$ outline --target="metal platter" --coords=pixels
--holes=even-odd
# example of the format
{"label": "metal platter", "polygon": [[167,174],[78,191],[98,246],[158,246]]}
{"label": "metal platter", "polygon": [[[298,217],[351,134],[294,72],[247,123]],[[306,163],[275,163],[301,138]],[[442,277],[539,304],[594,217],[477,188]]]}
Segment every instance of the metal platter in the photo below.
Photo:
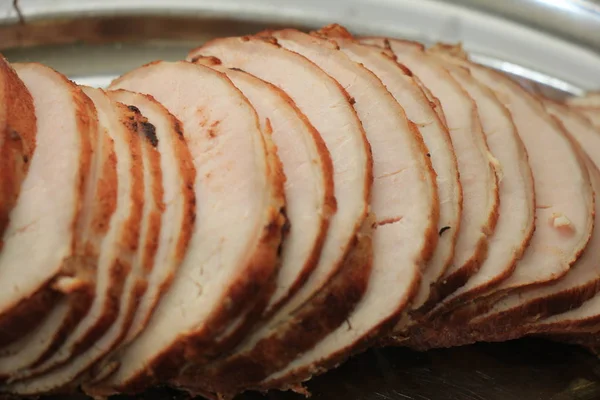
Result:
{"label": "metal platter", "polygon": [[[212,37],[249,34],[267,27],[295,27],[310,29],[334,22],[343,24],[356,34],[376,34],[415,39],[426,43],[461,41],[475,60],[513,75],[522,82],[553,97],[562,97],[600,88],[600,0],[594,0],[293,0],[19,0],[20,16],[10,0],[0,0],[0,50],[11,61],[36,61],[50,65],[80,83],[102,86],[121,73],[154,59],[182,59],[189,49]],[[307,385],[315,399],[384,400],[429,399],[470,400],[577,400],[600,399],[600,363],[595,357],[576,347],[534,339],[524,339],[500,344],[486,344],[418,353],[403,349],[374,349],[347,362],[337,369],[315,379]],[[178,399],[186,396],[167,389],[156,389],[142,396],[148,399]],[[270,399],[300,399],[301,395],[274,392],[265,396]],[[246,394],[239,399],[261,399],[261,394]]]}

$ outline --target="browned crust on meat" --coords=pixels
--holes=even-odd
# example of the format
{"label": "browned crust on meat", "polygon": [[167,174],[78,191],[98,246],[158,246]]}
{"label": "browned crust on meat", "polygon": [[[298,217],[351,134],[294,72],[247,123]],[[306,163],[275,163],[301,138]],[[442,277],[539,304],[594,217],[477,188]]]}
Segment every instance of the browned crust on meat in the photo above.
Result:
{"label": "browned crust on meat", "polygon": [[[318,362],[301,369],[297,369],[285,376],[277,379],[264,382],[257,386],[252,387],[252,389],[265,391],[275,388],[286,390],[299,383],[334,368],[352,356],[361,353],[376,343],[391,332],[398,322],[410,301],[419,291],[421,274],[415,275],[406,302],[398,305],[397,309],[389,317],[370,329],[368,333],[364,335],[358,340],[347,347],[333,354],[329,355]],[[437,244],[438,236],[437,226],[439,215],[439,202],[435,200],[432,212],[431,224],[425,234],[426,240],[421,252],[422,269],[431,257]],[[421,155],[423,153],[424,162],[427,167],[422,173],[430,175],[430,179],[435,189],[435,174],[430,159],[425,156],[427,149],[416,125],[409,121],[409,126],[415,138]]]}
{"label": "browned crust on meat", "polygon": [[[338,295],[338,287],[352,281],[347,275],[349,257],[347,252],[355,247],[356,243],[351,243],[346,250],[346,260],[340,264],[335,275],[316,295],[297,310],[287,319],[279,325],[275,332],[260,341],[253,349],[246,353],[226,359],[222,368],[215,364],[211,367],[217,373],[211,373],[204,370],[200,373],[194,370],[199,369],[195,365],[187,368],[192,375],[226,375],[243,378],[235,375],[235,370],[249,375],[248,381],[256,380],[260,374],[263,378],[283,364],[290,361],[298,354],[314,345],[317,341],[340,324],[351,309],[343,312],[340,305],[326,307],[325,301],[328,297],[334,300]],[[369,197],[372,181],[372,157],[369,144],[363,131],[361,136],[368,153],[365,167],[366,171],[363,191]],[[274,46],[278,46],[274,38],[267,38],[245,37],[241,41],[259,40]],[[333,81],[344,94],[348,102],[352,102],[351,98],[337,82]],[[356,227],[357,233],[366,215],[366,206],[364,213]],[[217,369],[226,370],[232,369],[234,374],[223,374]],[[331,309],[339,309],[339,313],[335,315],[330,315]],[[201,49],[190,53],[191,58],[196,53],[202,53]],[[241,379],[235,379],[234,385],[241,385]],[[310,335],[306,330],[299,327],[310,327]],[[364,291],[362,287],[358,301]],[[340,317],[342,313],[342,321],[335,320]],[[205,46],[217,45],[213,42]],[[240,364],[240,368],[230,366]],[[273,358],[275,353],[279,354],[277,358]]]}
{"label": "browned crust on meat", "polygon": [[73,347],[73,355],[77,355],[88,349],[93,344],[107,331],[118,316],[121,305],[121,298],[126,278],[131,272],[131,264],[132,256],[137,250],[139,243],[142,215],[144,203],[144,184],[142,156],[142,140],[138,132],[138,124],[143,123],[143,118],[140,114],[119,103],[113,102],[114,112],[119,115],[119,119],[126,132],[132,159],[131,172],[131,192],[130,199],[131,203],[129,215],[120,234],[119,244],[120,248],[119,255],[110,268],[109,277],[109,289],[102,310],[101,315],[97,320],[77,342]]}
{"label": "browned crust on meat", "polygon": [[[18,338],[24,336],[39,323],[54,306],[57,300],[64,295],[73,298],[78,310],[86,307],[93,295],[93,284],[90,280],[90,275],[88,266],[89,256],[85,253],[86,249],[81,249],[80,237],[75,233],[71,246],[73,256],[65,261],[62,271],[38,290],[31,296],[0,315],[0,346],[8,345]],[[69,86],[76,108],[76,116],[81,142],[80,161],[77,182],[75,189],[78,201],[77,209],[72,224],[73,231],[77,232],[79,224],[83,217],[85,193],[88,186],[97,131],[97,117],[95,108],[88,97],[76,86],[65,77],[57,74]],[[81,282],[73,293],[62,293],[54,288],[55,282],[64,276],[70,276],[78,278]]]}
{"label": "browned crust on meat", "polygon": [[[298,384],[337,367],[351,357],[363,352],[379,342],[383,338],[390,334],[398,322],[408,303],[404,303],[388,318],[372,328],[369,333],[363,336],[357,341],[349,346],[333,354],[329,355],[316,363],[312,364],[301,369],[297,369],[286,375],[277,379],[264,382],[260,385],[252,386],[251,390],[259,390],[263,391],[275,389],[284,390],[290,390]],[[412,298],[417,292],[419,288],[420,276],[416,276],[416,279],[412,283],[411,294],[407,298]],[[423,253],[424,254],[432,250],[425,247]],[[437,236],[436,227],[432,227],[433,230]]]}
{"label": "browned crust on meat", "polygon": [[337,204],[334,192],[333,173],[333,165],[330,154],[322,137],[290,97],[283,91],[274,85],[265,82],[270,88],[278,93],[296,112],[308,128],[318,154],[318,162],[323,172],[324,187],[323,196],[323,213],[318,235],[311,253],[306,262],[299,277],[289,289],[287,295],[282,297],[279,302],[271,306],[268,314],[263,316],[264,319],[269,318],[299,290],[304,284],[317,265],[326,236],[328,229],[331,216],[337,211]]}
{"label": "browned crust on meat", "polygon": [[[248,304],[257,305],[256,300],[263,289],[268,288],[279,265],[279,251],[286,221],[284,188],[285,176],[275,148],[269,137],[265,137],[263,132],[262,138],[265,151],[266,175],[267,186],[270,190],[267,196],[262,233],[257,237],[253,252],[249,257],[244,271],[232,285],[221,305],[212,311],[204,329],[199,332],[192,333],[176,342],[153,360],[146,368],[123,385],[119,390],[130,391],[140,387],[145,387],[157,377],[164,381],[176,374],[186,360],[193,360],[198,363],[215,356],[213,346],[220,352],[226,350],[219,345],[218,338],[236,319],[248,311]],[[239,328],[231,337],[243,337],[242,329],[249,329],[252,324],[241,324]],[[259,129],[258,118],[255,113],[255,125]],[[226,339],[227,345],[233,345]]]}
{"label": "browned crust on meat", "polygon": [[[184,217],[180,227],[175,256],[176,261],[175,265],[179,266],[186,254],[189,242],[191,238],[196,217],[196,198],[194,188],[194,184],[196,176],[196,170],[193,164],[192,157],[184,137],[182,125],[179,120],[151,95],[137,93],[135,94],[145,98],[153,103],[153,105],[161,110],[164,117],[169,119],[172,130],[176,134],[169,137],[162,137],[158,140],[170,140],[173,147],[182,184],[180,192],[183,199],[183,213]],[[172,271],[162,284],[159,290],[160,295],[156,297],[151,307],[153,309],[163,295],[168,289],[177,271]],[[148,314],[141,325],[146,326],[152,314]],[[128,92],[125,90],[119,89],[114,92]],[[161,190],[163,190],[162,185],[162,178],[161,181]]]}
{"label": "browned crust on meat", "polygon": [[95,166],[98,170],[95,180],[89,181],[88,196],[86,200],[87,207],[91,207],[91,217],[86,221],[81,221],[80,228],[81,236],[86,243],[82,243],[84,256],[71,260],[72,268],[80,271],[76,274],[80,277],[84,276],[89,283],[89,290],[82,293],[73,293],[69,299],[69,310],[60,328],[54,335],[53,341],[33,365],[35,367],[40,365],[54,354],[66,340],[75,327],[87,313],[92,303],[95,292],[93,285],[95,281],[98,260],[101,242],[109,227],[109,221],[116,209],[117,193],[117,187],[116,156],[112,139],[101,129],[95,138],[97,144],[94,149]]}
{"label": "browned crust on meat", "polygon": [[348,315],[362,297],[367,287],[372,267],[372,245],[370,235],[358,233],[340,271],[327,285],[310,300],[310,307],[303,307],[294,313],[293,317],[277,327],[276,332],[259,342],[250,353],[239,356],[234,355],[214,364],[205,366],[192,364],[183,369],[180,375],[172,380],[173,385],[227,395],[232,395],[257,385],[270,374],[284,367],[300,354],[314,346],[320,339],[346,321]]}
{"label": "browned crust on meat", "polygon": [[133,127],[136,131],[140,140],[140,155],[144,158],[143,169],[150,172],[150,185],[151,197],[144,201],[143,207],[149,209],[145,238],[145,243],[138,243],[142,248],[141,270],[136,272],[131,279],[135,279],[132,295],[128,304],[124,305],[126,316],[121,334],[114,344],[120,343],[127,333],[134,317],[137,305],[147,289],[147,277],[154,267],[156,253],[158,248],[164,208],[163,197],[164,193],[160,154],[156,147],[158,143],[155,128],[140,112],[137,108],[128,105],[128,109],[136,114],[135,124]]}
{"label": "browned crust on meat", "polygon": [[17,200],[22,182],[26,176],[35,147],[36,143],[37,123],[33,100],[27,88],[10,65],[0,53],[0,78],[2,82],[0,86],[1,103],[3,108],[4,120],[0,119],[0,245],[2,249],[2,235],[9,222],[9,215]]}
{"label": "browned crust on meat", "polygon": [[[196,215],[196,199],[193,185],[195,180],[196,172],[189,149],[185,140],[182,127],[180,121],[174,116],[160,103],[155,100],[151,95],[136,93],[136,96],[142,96],[153,104],[169,122],[171,128],[158,140],[168,140],[172,145],[177,163],[178,173],[181,178],[181,187],[179,191],[183,199],[183,219],[180,227],[175,255],[176,259],[176,266],[179,266],[187,251],[188,244],[191,237]],[[91,375],[92,381],[84,387],[85,392],[91,395],[101,395],[106,392],[106,388],[102,386],[102,381],[111,375],[109,373],[103,376],[98,376],[96,372],[103,372],[103,370],[94,371]],[[177,271],[173,270],[161,284],[159,290],[159,295],[154,299],[151,309],[159,302],[161,297],[168,289]],[[151,313],[141,323],[144,328],[150,319]],[[113,92],[128,92],[120,89]],[[163,206],[161,193],[161,208]],[[161,178],[161,192],[163,188]],[[141,297],[141,292],[137,297]],[[103,366],[102,362],[98,365]]]}

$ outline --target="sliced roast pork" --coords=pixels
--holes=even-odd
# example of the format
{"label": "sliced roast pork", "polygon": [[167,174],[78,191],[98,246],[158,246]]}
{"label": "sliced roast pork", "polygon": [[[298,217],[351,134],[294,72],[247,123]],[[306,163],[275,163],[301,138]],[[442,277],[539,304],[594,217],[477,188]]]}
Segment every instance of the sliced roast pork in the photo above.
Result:
{"label": "sliced roast pork", "polygon": [[268,135],[260,130],[257,115],[246,99],[224,74],[206,67],[184,62],[155,62],[133,71],[113,82],[111,88],[131,90],[151,95],[179,119],[196,169],[194,188],[198,205],[194,227],[185,257],[170,286],[159,302],[146,327],[131,343],[119,360],[118,377],[110,383],[114,389],[123,390],[164,381],[185,365],[187,360],[199,363],[210,355],[220,335],[232,325],[248,303],[269,285],[277,271],[278,255],[284,221],[283,173]]}
{"label": "sliced roast pork", "polygon": [[188,386],[198,382],[211,384],[208,390],[235,392],[263,379],[286,364],[344,322],[348,314],[363,294],[367,284],[371,265],[369,234],[357,234],[364,224],[371,225],[366,219],[372,179],[372,161],[369,146],[362,126],[351,103],[351,99],[340,84],[307,59],[278,45],[274,39],[244,37],[215,40],[189,53],[190,60],[200,56],[213,56],[221,60],[225,66],[239,68],[273,84],[286,92],[321,135],[331,155],[333,164],[335,196],[337,201],[337,213],[332,216],[318,264],[306,282],[288,302],[236,348],[230,357],[226,357],[201,370],[192,369],[178,383]]}
{"label": "sliced roast pork", "polygon": [[496,161],[490,153],[475,103],[445,68],[440,60],[425,53],[422,48],[406,42],[391,42],[390,46],[398,61],[408,67],[441,102],[447,120],[448,128],[457,159],[463,194],[463,209],[453,261],[443,277],[443,281],[439,290],[442,298],[465,284],[469,278],[477,272],[485,258],[490,236],[494,230],[498,215],[499,200],[498,195],[498,181],[494,165]]}
{"label": "sliced roast pork", "polygon": [[[434,347],[442,347],[470,343],[477,340],[493,340],[494,325],[490,325],[498,313],[490,309],[512,290],[534,285],[542,285],[563,278],[580,255],[589,240],[594,223],[593,212],[594,198],[587,170],[577,145],[572,142],[562,127],[544,108],[541,102],[507,77],[490,69],[467,62],[464,58],[456,56],[447,59],[470,70],[473,77],[493,90],[499,100],[509,109],[515,125],[528,153],[529,161],[533,175],[536,200],[536,227],[529,245],[510,276],[489,289],[471,302],[453,310],[448,316],[456,323],[469,318],[469,324],[447,323],[442,327],[422,331],[412,336],[411,346],[423,349]],[[460,55],[460,48],[445,48],[447,52]]]}
{"label": "sliced roast pork", "polygon": [[[102,242],[109,228],[109,221],[115,210],[117,199],[117,193],[115,189],[117,182],[116,160],[113,141],[105,132],[108,128],[104,125],[104,121],[99,120],[99,134],[94,135],[93,152],[90,175],[87,185],[83,209],[84,214],[78,229],[78,236],[83,239],[82,249],[86,249],[87,254],[85,262],[91,273],[95,274],[99,254]],[[48,359],[60,346],[74,327],[88,311],[93,297],[81,294],[67,301],[63,301],[49,313],[37,327],[27,335],[3,349],[0,359],[0,377],[9,378],[20,371],[34,366]]]}
{"label": "sliced roast pork", "polygon": [[363,125],[373,153],[374,180],[371,201],[371,210],[377,217],[377,227],[373,235],[373,270],[366,293],[343,325],[321,340],[312,348],[283,369],[274,373],[259,385],[270,388],[298,382],[311,376],[315,370],[322,370],[337,364],[352,354],[363,349],[391,329],[399,319],[418,289],[421,272],[431,255],[437,240],[438,198],[433,172],[426,148],[419,133],[406,117],[402,108],[375,74],[346,56],[333,41],[305,34],[295,30],[269,32],[281,46],[304,56],[316,64],[342,85],[354,100],[354,106]]}
{"label": "sliced roast pork", "polygon": [[[48,372],[37,378],[23,382],[28,387],[26,393],[44,392],[57,388],[65,389],[78,383],[77,379],[103,356],[115,348],[124,338],[130,326],[141,297],[145,290],[147,274],[153,268],[161,226],[163,192],[160,154],[157,150],[158,142],[155,128],[139,112],[136,106],[127,105],[127,109],[136,115],[121,114],[121,121],[126,121],[130,128],[125,139],[130,142],[139,141],[130,137],[137,133],[141,139],[139,154],[133,152],[129,169],[135,168],[135,163],[140,163],[143,173],[143,200],[141,207],[139,241],[136,252],[131,261],[130,271],[124,279],[118,314],[108,329],[89,349],[73,356],[63,365]],[[89,93],[93,90],[87,89],[86,91],[94,101],[99,110],[104,110],[104,104],[109,98],[98,99],[99,96],[107,96],[99,90],[95,93]],[[122,103],[112,103],[115,108],[126,109]],[[117,164],[123,160],[118,157]]]}
{"label": "sliced roast pork", "polygon": [[587,92],[584,96],[578,97],[571,97],[566,100],[566,104],[572,107],[578,108],[595,107],[600,107],[600,92]]}
{"label": "sliced roast pork", "polygon": [[478,272],[471,277],[466,284],[451,294],[435,307],[434,313],[450,309],[454,306],[473,298],[509,276],[513,271],[517,261],[523,254],[533,234],[535,214],[535,197],[533,177],[525,148],[517,132],[509,112],[500,102],[491,90],[474,79],[468,71],[451,63],[445,63],[445,67],[467,93],[475,102],[489,148],[492,154],[498,175],[500,203],[496,228],[489,240],[486,259],[482,263]]}
{"label": "sliced roast pork", "polygon": [[[548,285],[522,289],[512,293],[494,305],[487,315],[477,319],[477,323],[493,325],[494,332],[498,339],[506,340],[512,337],[517,337],[522,331],[512,326],[511,322],[518,321],[521,327],[529,320],[537,320],[546,316],[569,310],[576,307],[593,296],[600,286],[600,228],[596,223],[586,250],[573,267],[564,277]],[[592,178],[593,187],[597,198],[598,194],[597,190],[600,161],[600,136],[597,130],[582,116],[563,105],[548,101],[544,102],[546,110],[559,119],[570,134],[586,153],[588,158],[588,169]],[[597,204],[595,218],[597,223],[599,217]]]}
{"label": "sliced roast pork", "polygon": [[92,163],[93,140],[96,136],[97,124],[96,111],[87,97],[73,84],[63,76],[47,67],[37,64],[21,64],[14,67],[32,95],[38,124],[36,139],[36,151],[30,161],[29,172],[23,182],[20,196],[10,215],[10,221],[3,236],[4,246],[0,254],[0,280],[13,290],[5,290],[0,292],[0,344],[5,345],[24,335],[45,316],[61,298],[87,300],[94,284],[90,269],[95,255],[87,253],[86,242],[81,234],[88,207],[85,203]]}
{"label": "sliced roast pork", "polygon": [[34,152],[36,140],[36,119],[33,99],[28,89],[8,62],[0,54],[0,201],[0,250],[2,246],[2,235],[8,223],[10,213],[17,200],[22,182],[26,175],[29,167],[31,158]]}
{"label": "sliced roast pork", "polygon": [[[168,288],[185,256],[192,231],[196,212],[196,204],[193,186],[196,174],[191,155],[186,143],[181,124],[168,110],[150,96],[123,90],[108,91],[109,98],[127,105],[136,107],[147,120],[148,128],[156,137],[156,148],[160,154],[160,171],[162,175],[162,185],[155,184],[152,196],[163,195],[159,202],[155,197],[150,229],[160,228],[158,237],[146,242],[146,246],[156,246],[154,264],[148,256],[142,264],[147,274],[147,288],[139,302],[135,315],[127,336],[127,342],[136,337],[146,325],[150,316],[161,296]],[[159,215],[159,206],[164,209]],[[150,198],[147,192],[146,199]]]}
{"label": "sliced roast pork", "polygon": [[[162,197],[160,201],[163,213],[152,213],[161,220],[152,219],[148,229],[160,228],[159,236],[145,242],[147,246],[155,247],[155,256],[154,263],[143,263],[143,268],[146,273],[147,286],[141,297],[137,298],[138,304],[132,321],[121,346],[95,368],[93,379],[98,380],[111,376],[97,388],[93,382],[86,385],[86,391],[90,394],[100,394],[103,386],[110,387],[112,382],[119,380],[119,372],[112,374],[120,362],[127,364],[131,355],[126,346],[139,335],[145,327],[156,305],[171,283],[186,253],[195,218],[195,194],[193,188],[196,173],[189,150],[184,139],[181,123],[159,103],[150,96],[123,90],[109,91],[111,99],[139,109],[149,124],[147,128],[156,135],[156,147],[160,155],[160,170],[162,174]],[[155,185],[154,195],[158,195],[159,186]]]}
{"label": "sliced roast pork", "polygon": [[195,62],[210,66],[226,74],[248,99],[257,111],[263,129],[268,129],[267,124],[271,126],[273,140],[278,149],[278,155],[282,163],[286,178],[285,192],[286,198],[286,214],[290,225],[281,252],[282,262],[276,283],[276,287],[263,314],[268,317],[297,292],[317,265],[331,216],[335,211],[335,198],[333,192],[333,168],[329,153],[321,136],[298,109],[291,98],[279,88],[241,70],[223,67],[218,59],[211,57],[197,59]]}
{"label": "sliced roast pork", "polygon": [[[600,220],[600,208],[596,201],[596,224],[587,248],[572,270],[566,277],[557,284],[550,286],[551,289],[543,288],[536,292],[532,291],[528,299],[544,299],[544,294],[550,298],[545,301],[539,303],[540,315],[552,315],[546,318],[530,321],[524,325],[523,332],[530,334],[561,334],[577,336],[577,332],[591,330],[597,335],[600,321],[600,287],[599,283],[600,277],[599,267],[600,251],[600,231],[598,227]],[[595,163],[590,168],[590,174],[595,193],[600,193],[600,173]],[[583,343],[592,341],[588,338]],[[590,298],[581,304],[586,298]],[[572,304],[572,308],[568,306]]]}
{"label": "sliced roast pork", "polygon": [[420,288],[411,305],[414,310],[421,308],[430,296],[432,286],[436,284],[451,260],[460,218],[462,197],[456,160],[448,132],[434,111],[420,86],[406,69],[402,67],[380,49],[359,44],[343,27],[335,25],[317,32],[318,34],[333,40],[350,59],[364,66],[377,76],[404,110],[410,121],[416,125],[428,150],[428,154],[435,172],[439,203],[438,238],[437,245],[431,258],[423,272]]}
{"label": "sliced roast pork", "polygon": [[508,78],[487,68],[468,63],[457,57],[447,58],[469,69],[473,77],[494,91],[498,98],[510,111],[518,132],[527,150],[533,175],[536,199],[536,228],[529,246],[511,276],[491,290],[496,291],[505,291],[509,289],[547,282],[563,277],[577,259],[589,240],[593,226],[594,199],[587,170],[579,154],[579,150],[573,144],[560,124],[546,112],[541,102]]}
{"label": "sliced roast pork", "polygon": [[[67,335],[66,339],[52,356],[33,368],[21,371],[11,377],[11,383],[6,389],[14,393],[29,394],[42,393],[62,386],[71,380],[63,372],[71,367],[74,361],[93,345],[95,349],[102,348],[97,341],[115,327],[121,313],[126,313],[128,319],[132,313],[131,306],[136,303],[127,301],[121,305],[122,297],[126,300],[140,290],[137,275],[131,272],[135,267],[139,244],[145,202],[153,209],[152,198],[146,200],[144,196],[144,162],[138,162],[143,159],[142,140],[137,131],[141,116],[137,110],[132,110],[124,105],[110,100],[104,91],[83,86],[83,90],[93,102],[98,112],[102,134],[109,135],[113,142],[116,158],[117,184],[111,189],[117,193],[116,206],[111,218],[103,222],[109,225],[101,244],[99,258],[95,274],[96,281],[95,296],[88,312]],[[153,180],[156,172],[151,170]],[[151,166],[153,162],[149,161],[147,165]],[[145,254],[146,247],[142,246]]]}

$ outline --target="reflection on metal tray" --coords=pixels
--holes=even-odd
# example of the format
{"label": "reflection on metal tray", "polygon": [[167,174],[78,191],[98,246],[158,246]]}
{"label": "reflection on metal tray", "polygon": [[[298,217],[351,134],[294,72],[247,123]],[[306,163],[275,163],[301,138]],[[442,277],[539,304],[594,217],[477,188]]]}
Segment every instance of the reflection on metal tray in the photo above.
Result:
{"label": "reflection on metal tray", "polygon": [[[102,86],[121,73],[154,59],[181,59],[189,49],[212,37],[253,33],[266,27],[284,26],[311,29],[332,22],[344,24],[357,34],[380,34],[419,40],[426,43],[461,41],[475,60],[511,74],[548,95],[558,97],[600,88],[600,1],[579,0],[303,0],[19,0],[25,23],[20,25],[11,0],[0,0],[0,50],[12,61],[36,61],[50,65],[81,83]],[[493,400],[569,400],[600,399],[600,364],[595,357],[575,347],[531,338],[507,343],[478,345],[418,353],[403,349],[374,349],[352,359],[339,368],[313,380],[308,385],[315,399],[386,400],[420,399]],[[185,396],[167,389],[154,389],[143,396],[149,399],[177,399]],[[269,393],[268,399],[300,399],[300,395],[289,393]],[[260,394],[246,394],[241,399],[261,399]]]}

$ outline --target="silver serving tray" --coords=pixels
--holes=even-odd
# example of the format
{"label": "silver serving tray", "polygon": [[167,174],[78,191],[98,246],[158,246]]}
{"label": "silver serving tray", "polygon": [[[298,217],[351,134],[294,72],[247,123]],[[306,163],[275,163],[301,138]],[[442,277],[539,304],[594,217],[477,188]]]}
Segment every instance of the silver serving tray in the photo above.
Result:
{"label": "silver serving tray", "polygon": [[[13,0],[0,0],[0,50],[11,62],[34,61],[50,65],[80,83],[102,87],[119,74],[155,59],[181,59],[193,47],[212,37],[249,34],[267,27],[295,27],[310,29],[334,22],[345,24],[353,33],[395,36],[426,42],[462,42],[475,60],[513,75],[524,84],[549,96],[562,97],[600,88],[600,0],[592,0],[238,0],[19,0],[20,15],[13,6]],[[600,361],[579,348],[535,339],[524,339],[508,343],[486,344],[418,353],[403,349],[373,349],[309,383],[315,399],[384,400],[428,399],[471,400],[569,400],[600,399]],[[185,397],[167,389],[154,389],[143,396],[149,400]],[[300,399],[299,395],[288,393],[271,393],[269,399]],[[243,399],[263,398],[258,394],[246,394]]]}

